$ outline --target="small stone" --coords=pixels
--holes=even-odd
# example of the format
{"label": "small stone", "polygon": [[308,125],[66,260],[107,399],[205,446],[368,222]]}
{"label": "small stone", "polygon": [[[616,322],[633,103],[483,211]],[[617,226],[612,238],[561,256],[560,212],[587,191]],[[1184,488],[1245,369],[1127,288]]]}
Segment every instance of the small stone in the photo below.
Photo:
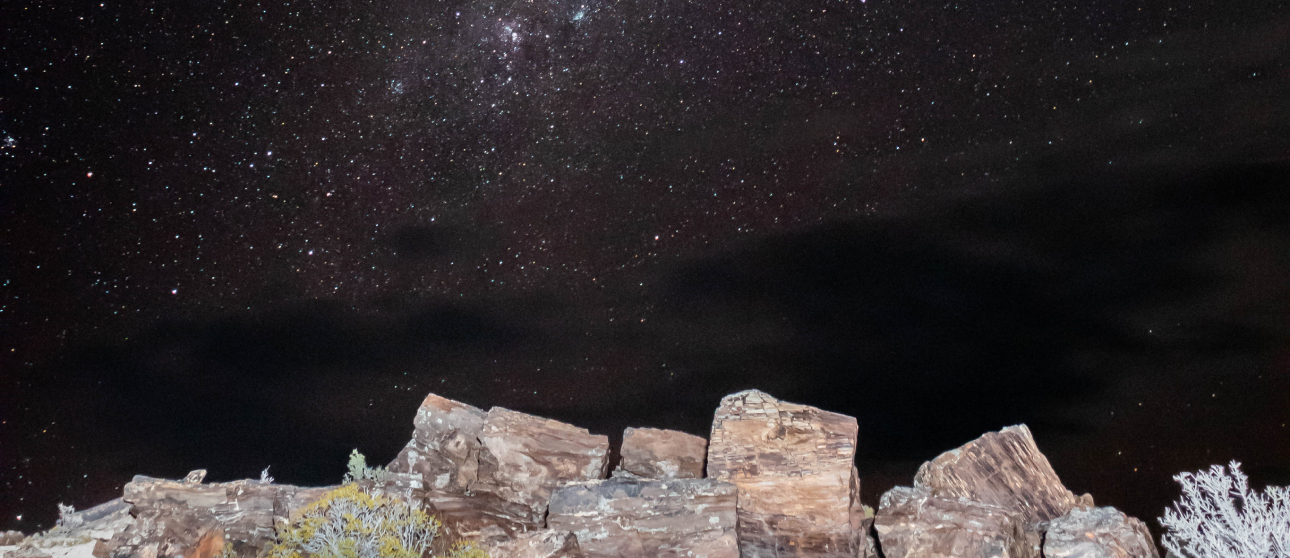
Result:
{"label": "small stone", "polygon": [[704,438],[677,431],[646,428],[629,428],[625,429],[621,449],[622,458],[619,467],[612,473],[616,477],[642,478],[649,479],[702,478],[707,442]]}
{"label": "small stone", "polygon": [[874,524],[883,556],[887,558],[1038,558],[1027,539],[1023,515],[1011,509],[960,498],[941,498],[933,496],[930,490],[924,488],[896,487],[884,494]]}
{"label": "small stone", "polygon": [[201,484],[208,473],[205,469],[199,469],[189,472],[183,480],[184,484],[196,485]]}
{"label": "small stone", "polygon": [[1159,558],[1159,552],[1149,531],[1144,523],[1136,518],[1130,517],[1113,507],[1075,508],[1065,515],[1050,522],[1044,540],[1043,549],[1045,558]]}

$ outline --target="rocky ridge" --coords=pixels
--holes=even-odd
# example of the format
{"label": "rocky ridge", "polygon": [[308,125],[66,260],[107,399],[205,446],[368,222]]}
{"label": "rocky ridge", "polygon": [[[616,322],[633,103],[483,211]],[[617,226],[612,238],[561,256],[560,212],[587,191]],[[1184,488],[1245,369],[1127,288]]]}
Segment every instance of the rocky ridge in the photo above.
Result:
{"label": "rocky ridge", "polygon": [[[363,488],[407,501],[437,516],[443,524],[435,551],[442,552],[445,541],[470,540],[496,558],[734,558],[839,557],[1160,558],[1142,522],[1109,507],[1095,508],[1089,495],[1077,497],[1065,488],[1023,424],[986,434],[921,466],[912,487],[896,487],[884,495],[875,516],[860,503],[860,480],[853,465],[859,435],[856,419],[749,390],[724,397],[715,413],[709,440],[680,432],[643,428],[626,429],[619,468],[608,474],[609,439],[569,424],[497,407],[486,411],[430,393],[415,414],[413,436],[379,481],[362,480]],[[260,555],[275,538],[275,526],[336,487],[306,488],[255,480],[204,484],[205,471],[198,470],[178,481],[136,476],[120,498],[80,512],[65,511],[57,527],[41,534],[0,533],[0,558],[212,558],[233,552],[243,557]]]}

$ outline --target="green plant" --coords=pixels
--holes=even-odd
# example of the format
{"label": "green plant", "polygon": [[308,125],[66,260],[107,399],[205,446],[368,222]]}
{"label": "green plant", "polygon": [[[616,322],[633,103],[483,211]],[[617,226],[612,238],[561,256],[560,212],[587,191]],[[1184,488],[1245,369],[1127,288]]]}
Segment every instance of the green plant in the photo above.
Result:
{"label": "green plant", "polygon": [[430,546],[440,527],[436,519],[407,503],[381,494],[364,492],[355,484],[348,484],[327,494],[319,500],[301,509],[290,524],[278,527],[278,542],[269,548],[268,558],[420,558]]}
{"label": "green plant", "polygon": [[365,456],[354,449],[349,456],[348,467],[348,472],[345,476],[343,482],[347,484],[353,482],[361,480],[373,480],[378,481],[383,479],[389,472],[383,467],[371,467],[367,466]]}

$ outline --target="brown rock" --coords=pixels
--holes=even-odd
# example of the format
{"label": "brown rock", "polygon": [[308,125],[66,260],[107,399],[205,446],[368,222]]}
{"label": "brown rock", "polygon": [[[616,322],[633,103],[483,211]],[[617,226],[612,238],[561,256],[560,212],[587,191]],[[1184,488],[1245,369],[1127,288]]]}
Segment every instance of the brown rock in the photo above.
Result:
{"label": "brown rock", "polygon": [[492,493],[480,492],[467,495],[450,493],[443,491],[429,491],[424,500],[426,511],[440,520],[443,525],[436,543],[441,540],[446,543],[434,547],[435,552],[443,552],[452,541],[463,540],[481,542],[512,539],[527,531],[541,528],[533,521],[531,508],[525,504],[509,502]]}
{"label": "brown rock", "polygon": [[482,448],[479,455],[478,482],[470,487],[471,493],[491,493],[508,502],[526,505],[531,510],[526,521],[534,528],[541,528],[552,490],[564,484],[605,478],[607,470],[608,437],[602,435],[592,435],[587,430],[563,423],[494,406],[489,412],[479,435]]}
{"label": "brown rock", "polygon": [[736,530],[738,488],[730,483],[708,479],[647,480],[616,478],[607,480],[574,484],[556,490],[551,499],[548,525],[553,529],[573,532],[577,537],[583,553],[588,557],[620,558],[671,557],[706,558],[739,558]]}
{"label": "brown rock", "polygon": [[220,554],[224,549],[225,543],[222,529],[218,528],[214,528],[207,531],[198,541],[191,552],[185,558],[214,558]]}
{"label": "brown rock", "polygon": [[981,503],[961,498],[941,498],[933,496],[929,490],[921,488],[897,487],[884,494],[875,519],[874,527],[884,558],[1038,558],[1037,554],[1026,539],[1024,518],[1019,512],[1005,507]]}
{"label": "brown rock", "polygon": [[1075,508],[1065,515],[1050,522],[1044,538],[1043,549],[1045,558],[1159,558],[1159,553],[1147,528],[1142,521],[1128,516],[1113,507]]}
{"label": "brown rock", "polygon": [[387,468],[392,472],[421,474],[427,489],[463,493],[477,480],[478,454],[481,446],[478,437],[487,413],[475,407],[447,399],[431,393],[425,399],[418,410],[414,422],[413,438]]}
{"label": "brown rock", "polygon": [[677,431],[646,428],[626,428],[621,448],[622,460],[612,476],[618,477],[656,479],[689,478],[702,478],[707,441],[700,437]]}
{"label": "brown rock", "polygon": [[945,498],[959,497],[1018,510],[1028,525],[1051,520],[1066,514],[1079,502],[1072,492],[1065,488],[1044,455],[1038,449],[1028,428],[1023,424],[984,435],[921,466],[914,479],[915,486],[929,489],[934,496]]}
{"label": "brown rock", "polygon": [[208,549],[213,545],[211,532],[218,530],[223,544],[261,549],[275,537],[274,525],[276,521],[288,521],[290,512],[317,499],[335,487],[303,489],[294,486],[247,480],[224,483],[201,484],[137,476],[125,486],[123,500],[132,506],[133,523],[113,538],[100,552],[106,551],[114,558],[138,557],[145,558],[190,557],[206,543]]}
{"label": "brown rock", "polygon": [[782,402],[760,391],[751,390],[726,396],[715,413],[708,453],[707,473],[709,478],[734,482],[739,488],[739,538],[743,558],[779,556],[856,556],[861,542],[857,530],[851,524],[853,504],[852,475],[858,428],[855,418],[806,406]]}
{"label": "brown rock", "polygon": [[0,533],[0,546],[15,546],[21,543],[26,537],[22,532],[16,531],[7,531]]}
{"label": "brown rock", "polygon": [[584,554],[580,550],[578,539],[575,535],[566,531],[542,530],[520,533],[513,539],[479,544],[480,548],[488,552],[489,556],[493,558],[583,558]]}

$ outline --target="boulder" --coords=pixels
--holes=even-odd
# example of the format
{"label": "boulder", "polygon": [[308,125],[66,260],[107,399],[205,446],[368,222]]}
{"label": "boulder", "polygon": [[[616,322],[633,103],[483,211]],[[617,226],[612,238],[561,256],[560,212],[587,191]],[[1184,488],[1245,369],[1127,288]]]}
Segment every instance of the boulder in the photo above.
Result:
{"label": "boulder", "polygon": [[856,504],[853,477],[858,425],[855,418],[806,406],[779,401],[764,392],[752,390],[725,396],[715,414],[708,451],[707,477],[732,482],[738,487],[739,539],[743,558],[795,556],[856,556],[860,551],[859,530],[850,523]]}
{"label": "boulder", "polygon": [[39,557],[62,558],[91,558],[96,548],[103,546],[117,534],[129,527],[135,520],[130,514],[130,505],[118,498],[91,508],[77,512],[70,508],[60,509],[60,517],[56,526],[48,531],[23,539],[21,533],[13,532],[17,537],[9,537],[8,541],[0,540],[0,546],[16,545],[0,553],[4,558],[35,558]]}
{"label": "boulder", "polygon": [[612,475],[616,477],[653,479],[692,478],[702,478],[707,441],[700,437],[677,431],[646,428],[626,428],[624,433],[621,449],[621,463]]}
{"label": "boulder", "polygon": [[125,486],[123,500],[132,506],[133,523],[96,550],[96,554],[116,558],[163,558],[180,556],[202,558],[203,553],[218,553],[226,544],[243,554],[249,549],[260,550],[275,538],[274,523],[289,521],[289,512],[320,498],[335,487],[303,488],[252,480],[243,480],[224,483],[200,484],[201,476],[191,473],[185,480],[175,481],[138,476]]}
{"label": "boulder", "polygon": [[472,406],[444,398],[432,393],[423,401],[415,416],[413,437],[399,454],[388,466],[388,471],[402,473],[420,473],[427,489],[459,493],[464,493],[477,478],[478,456],[481,446],[478,438],[486,417],[486,412]]}
{"label": "boulder", "polygon": [[972,501],[964,498],[944,498],[933,496],[931,491],[924,488],[896,487],[884,494],[874,521],[874,529],[879,539],[879,545],[885,558],[1038,558],[1039,554],[1027,539],[1025,518],[1014,509]]}
{"label": "boulder", "polygon": [[557,421],[495,407],[488,413],[479,435],[481,445],[477,482],[471,485],[469,492],[491,494],[506,502],[524,505],[530,509],[526,521],[533,529],[541,528],[552,491],[559,486],[574,482],[603,479],[607,473],[608,437],[603,435],[592,435],[587,430]]}
{"label": "boulder", "polygon": [[6,531],[4,532],[0,532],[0,546],[15,546],[21,543],[27,537],[21,531]]}
{"label": "boulder", "polygon": [[607,480],[573,484],[556,490],[552,496],[547,520],[550,528],[574,533],[585,556],[611,558],[679,557],[696,558],[740,558],[736,530],[738,488],[730,483],[708,479],[647,480],[615,478]]}
{"label": "boulder", "polygon": [[1159,553],[1145,524],[1136,518],[1130,517],[1113,507],[1085,508],[1076,507],[1065,515],[1050,522],[1044,539],[1043,548],[1045,558],[1159,558]]}
{"label": "boulder", "polygon": [[1038,449],[1028,428],[1024,425],[1017,425],[983,435],[959,448],[942,454],[919,468],[914,480],[914,486],[929,489],[934,496],[945,498],[962,498],[1013,509],[1019,512],[1027,525],[1048,521],[1064,515],[1080,502],[1061,482],[1046,458]]}
{"label": "boulder", "polygon": [[565,531],[543,530],[521,533],[512,539],[482,543],[478,546],[487,552],[491,558],[583,558],[584,554],[580,550],[578,539],[572,533]]}

